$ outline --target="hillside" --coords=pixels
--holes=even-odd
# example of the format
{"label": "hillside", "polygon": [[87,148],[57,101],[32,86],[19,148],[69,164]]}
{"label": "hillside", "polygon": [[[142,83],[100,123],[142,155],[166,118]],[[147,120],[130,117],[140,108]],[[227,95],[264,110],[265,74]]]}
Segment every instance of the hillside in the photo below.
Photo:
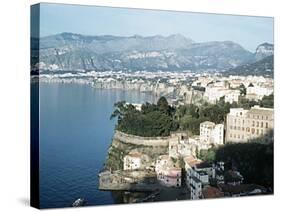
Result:
{"label": "hillside", "polygon": [[229,75],[259,75],[264,76],[273,77],[274,67],[274,56],[272,55],[267,57],[266,57],[256,62],[243,65],[237,67],[229,70],[226,73]]}
{"label": "hillside", "polygon": [[[138,35],[126,37],[108,35],[94,36],[89,36],[70,33],[63,33],[59,34],[40,38],[40,69],[54,71],[95,70],[99,71],[108,70],[130,70],[134,71],[139,70],[147,70],[151,71],[164,70],[216,70],[224,70],[238,66],[255,60],[255,54],[248,51],[238,44],[231,41],[220,41],[197,43],[190,39],[178,34],[167,36],[156,35],[154,36],[140,36]],[[36,42],[35,38],[32,42]]]}

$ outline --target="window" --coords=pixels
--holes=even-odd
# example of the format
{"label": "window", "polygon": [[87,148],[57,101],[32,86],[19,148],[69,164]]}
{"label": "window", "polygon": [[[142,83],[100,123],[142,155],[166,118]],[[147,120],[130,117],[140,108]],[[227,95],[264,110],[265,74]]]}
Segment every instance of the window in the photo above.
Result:
{"label": "window", "polygon": [[230,134],[230,137],[232,137],[232,134]]}
{"label": "window", "polygon": [[252,127],[256,126],[255,125],[255,121],[252,122]]}
{"label": "window", "polygon": [[263,122],[261,122],[261,127],[263,127]]}
{"label": "window", "polygon": [[257,120],[256,126],[259,127],[259,122]]}
{"label": "window", "polygon": [[266,128],[268,128],[268,122],[266,122]]}
{"label": "window", "polygon": [[252,134],[256,133],[255,132],[255,129],[253,127],[251,130]]}
{"label": "window", "polygon": [[256,134],[259,135],[259,129],[257,129]]}

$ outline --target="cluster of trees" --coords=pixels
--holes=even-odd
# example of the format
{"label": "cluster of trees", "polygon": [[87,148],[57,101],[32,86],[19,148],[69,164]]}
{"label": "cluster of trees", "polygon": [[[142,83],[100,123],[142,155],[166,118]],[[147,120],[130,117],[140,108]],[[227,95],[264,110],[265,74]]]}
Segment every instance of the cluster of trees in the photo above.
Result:
{"label": "cluster of trees", "polygon": [[211,148],[207,150],[202,150],[197,152],[197,158],[198,158],[204,161],[210,162],[214,162],[216,159],[216,150],[218,149],[214,148]]}
{"label": "cluster of trees", "polygon": [[[169,105],[165,97],[161,97],[156,104],[147,103],[143,104],[140,111],[135,108],[132,104],[128,104],[124,101],[118,102],[115,105],[116,110],[112,114],[111,118],[118,117],[117,129],[126,133],[147,137],[160,136],[168,136],[171,131],[179,130],[187,130],[190,134],[199,135],[200,123],[207,121],[211,121],[217,124],[225,122],[226,116],[229,112],[231,108],[236,108],[240,107],[245,109],[249,109],[255,105],[259,105],[265,107],[273,108],[274,102],[274,96],[272,95],[263,97],[259,102],[246,99],[245,97],[241,97],[238,102],[231,103],[226,103],[222,97],[216,104],[203,103],[200,107],[196,105],[192,104],[179,106],[178,109]],[[241,94],[245,91],[243,87],[241,87]]]}
{"label": "cluster of trees", "polygon": [[229,111],[231,106],[230,104],[226,104],[225,105],[223,101],[220,101],[217,105],[205,103],[199,107],[200,106],[192,105],[187,105],[179,106],[179,107],[176,112],[176,117],[179,123],[180,129],[189,131],[192,134],[199,134],[200,127],[200,123],[201,123],[205,121],[211,121],[217,123],[223,123],[225,119],[226,115]]}
{"label": "cluster of trees", "polygon": [[164,136],[169,136],[171,131],[176,131],[179,126],[177,122],[174,118],[175,108],[169,105],[165,97],[161,97],[156,104],[146,103],[142,105],[141,110],[137,110],[132,104],[128,104],[124,101],[118,102],[114,105],[116,109],[111,116],[111,118],[117,117],[118,118],[116,129],[126,133],[145,137]]}
{"label": "cluster of trees", "polygon": [[265,186],[273,189],[273,147],[273,143],[266,144],[255,142],[251,142],[247,143],[227,144],[215,150],[215,161],[225,161],[225,169],[237,168],[243,176],[245,183],[253,183]]}
{"label": "cluster of trees", "polygon": [[198,151],[197,156],[199,159],[210,162],[219,161],[223,161],[225,164],[225,170],[236,169],[243,175],[245,183],[252,183],[265,186],[265,187],[273,189],[273,155],[274,151],[272,142],[267,144],[260,141],[255,140],[247,143],[228,144],[215,148],[216,147],[206,150]]}

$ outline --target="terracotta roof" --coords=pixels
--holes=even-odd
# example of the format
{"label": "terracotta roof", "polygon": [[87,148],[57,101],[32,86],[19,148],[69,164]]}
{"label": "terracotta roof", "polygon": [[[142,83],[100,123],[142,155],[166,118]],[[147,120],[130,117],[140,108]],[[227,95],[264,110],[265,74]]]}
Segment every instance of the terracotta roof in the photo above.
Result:
{"label": "terracotta roof", "polygon": [[197,164],[202,163],[202,161],[191,156],[188,156],[184,158],[185,163],[186,163],[190,164],[188,165],[192,167],[196,165]]}
{"label": "terracotta roof", "polygon": [[206,187],[205,187],[202,192],[203,198],[217,198],[222,197],[224,196],[223,192],[222,192],[217,188],[210,186]]}

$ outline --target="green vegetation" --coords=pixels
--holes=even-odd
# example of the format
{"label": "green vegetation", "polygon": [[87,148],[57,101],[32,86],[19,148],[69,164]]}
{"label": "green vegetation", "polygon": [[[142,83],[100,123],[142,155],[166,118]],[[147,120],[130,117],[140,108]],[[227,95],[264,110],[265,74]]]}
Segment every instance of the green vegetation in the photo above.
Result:
{"label": "green vegetation", "polygon": [[272,94],[268,96],[264,96],[261,101],[260,104],[261,107],[265,107],[272,108],[274,107],[274,95]]}
{"label": "green vegetation", "polygon": [[228,144],[223,146],[216,150],[215,157],[216,161],[224,161],[227,169],[235,167],[240,171],[244,178],[245,183],[254,183],[268,187],[273,188],[273,143],[267,144],[258,143],[254,142],[250,142],[248,143]]}
{"label": "green vegetation", "polygon": [[127,104],[123,101],[124,102],[117,102],[115,105],[116,109],[112,114],[111,118],[117,117],[118,121],[116,129],[126,133],[141,136],[147,137],[160,136],[169,136],[171,131],[174,131],[178,129],[178,124],[174,117],[175,112],[175,108],[170,106],[169,105],[165,97],[161,97],[158,101],[156,105],[148,103],[142,105],[141,111],[137,110],[132,104]]}
{"label": "green vegetation", "polygon": [[[242,96],[237,103],[225,103],[223,97],[215,104],[203,103],[200,107],[192,104],[186,105],[182,105],[177,108],[170,106],[169,105],[165,97],[161,97],[156,104],[147,103],[143,104],[140,111],[135,108],[132,104],[128,104],[124,101],[118,102],[115,105],[116,110],[112,114],[111,118],[117,117],[118,119],[116,129],[129,134],[147,137],[162,136],[169,136],[171,131],[181,130],[185,131],[186,129],[190,134],[199,135],[200,123],[207,121],[211,121],[217,124],[225,122],[226,116],[229,112],[231,108],[240,108],[249,109],[255,105],[259,105],[265,107],[273,108],[274,102],[274,95],[269,96],[265,96],[262,100],[258,101],[249,100]],[[241,85],[241,93],[245,93],[245,88]]]}
{"label": "green vegetation", "polygon": [[205,150],[201,150],[198,156],[197,157],[202,160],[205,161],[210,162],[214,162],[216,159],[216,150],[218,149],[210,148],[212,149]]}
{"label": "green vegetation", "polygon": [[211,121],[217,123],[223,123],[225,119],[226,115],[229,111],[231,105],[227,103],[225,104],[223,100],[221,100],[217,105],[205,103],[203,105],[199,107],[195,105],[184,105],[179,107],[176,112],[176,116],[179,122],[180,129],[183,130],[187,130],[192,134],[199,134],[200,127],[200,123],[201,123],[205,121]]}

